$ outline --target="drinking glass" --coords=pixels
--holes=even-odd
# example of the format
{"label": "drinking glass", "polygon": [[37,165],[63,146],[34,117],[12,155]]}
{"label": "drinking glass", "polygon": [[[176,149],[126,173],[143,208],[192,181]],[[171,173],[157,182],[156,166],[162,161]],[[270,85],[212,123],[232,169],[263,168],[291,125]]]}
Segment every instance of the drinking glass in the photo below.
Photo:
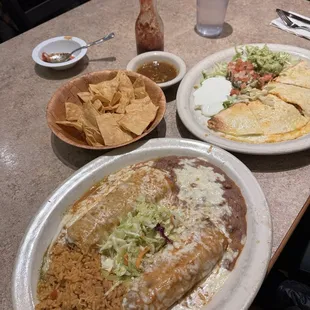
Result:
{"label": "drinking glass", "polygon": [[196,31],[201,35],[207,37],[215,37],[220,35],[223,29],[223,26],[229,0],[197,0],[197,18]]}

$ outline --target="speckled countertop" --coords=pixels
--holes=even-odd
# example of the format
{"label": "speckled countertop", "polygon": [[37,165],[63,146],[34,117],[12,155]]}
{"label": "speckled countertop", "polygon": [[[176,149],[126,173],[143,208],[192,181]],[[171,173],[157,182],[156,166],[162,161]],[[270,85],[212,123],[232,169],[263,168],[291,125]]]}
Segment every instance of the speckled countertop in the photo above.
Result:
{"label": "speckled countertop", "polygon": [[[56,89],[72,77],[88,72],[112,68],[125,68],[128,61],[136,55],[134,33],[134,25],[138,12],[138,1],[114,0],[94,0],[9,41],[0,45],[0,103],[1,107],[0,122],[0,238],[0,309],[11,309],[10,290],[12,270],[19,243],[28,224],[46,197],[75,170],[79,168],[102,153],[82,150],[69,146],[52,135],[45,120],[45,111],[48,101]],[[269,22],[276,17],[275,11],[277,7],[295,11],[310,16],[310,4],[305,0],[261,0],[230,0],[223,36],[217,39],[206,39],[198,36],[193,30],[195,22],[195,0],[159,0],[159,10],[165,25],[165,49],[182,57],[189,68],[205,57],[217,51],[237,44],[263,42],[289,44],[310,49],[310,42],[269,26]],[[294,154],[281,156],[262,156],[236,155],[251,169],[258,180],[266,196],[270,206],[274,230],[273,253],[275,253],[310,194],[310,150]],[[90,49],[87,56],[76,67],[64,72],[49,71],[34,64],[31,58],[32,49],[39,43],[47,38],[63,35],[77,36],[87,41],[92,41],[111,31],[116,33],[115,39],[97,47]],[[176,114],[175,96],[177,87],[166,92],[167,100],[167,111],[164,120],[150,137],[179,137],[194,138],[184,127]]]}

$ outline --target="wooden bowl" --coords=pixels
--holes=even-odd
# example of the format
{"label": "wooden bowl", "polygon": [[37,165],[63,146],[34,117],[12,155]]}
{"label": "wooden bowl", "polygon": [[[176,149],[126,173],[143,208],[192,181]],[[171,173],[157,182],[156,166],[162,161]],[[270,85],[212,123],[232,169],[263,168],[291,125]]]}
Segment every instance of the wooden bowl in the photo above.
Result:
{"label": "wooden bowl", "polygon": [[75,103],[81,103],[80,99],[77,95],[78,92],[88,91],[88,85],[97,83],[114,78],[119,70],[107,70],[103,71],[89,73],[70,81],[58,89],[48,103],[46,115],[48,124],[53,133],[60,139],[67,143],[84,149],[101,150],[116,148],[135,142],[148,134],[159,124],[165,114],[166,106],[166,99],[164,94],[160,87],[151,80],[146,77],[135,72],[122,70],[128,75],[133,83],[137,77],[142,77],[144,81],[147,92],[152,101],[158,107],[156,118],[141,135],[136,137],[130,141],[122,144],[107,146],[92,146],[88,145],[83,135],[73,128],[61,126],[55,123],[58,121],[62,121],[66,120],[65,109],[65,102],[69,101]]}

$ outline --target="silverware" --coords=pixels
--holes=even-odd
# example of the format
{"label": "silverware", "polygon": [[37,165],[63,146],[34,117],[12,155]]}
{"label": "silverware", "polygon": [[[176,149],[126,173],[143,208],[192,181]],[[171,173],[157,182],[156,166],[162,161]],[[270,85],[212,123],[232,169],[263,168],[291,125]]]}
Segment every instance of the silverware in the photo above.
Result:
{"label": "silverware", "polygon": [[281,11],[287,16],[294,19],[302,22],[306,24],[310,25],[310,20],[308,19],[306,19],[297,15],[293,13],[289,12],[286,11],[281,9],[277,9],[276,11]]}
{"label": "silverware", "polygon": [[74,53],[82,49],[87,48],[91,46],[99,44],[111,39],[114,38],[115,34],[113,33],[111,33],[102,38],[93,42],[87,44],[87,45],[80,47],[76,49],[70,53],[53,53],[51,54],[43,53],[46,61],[52,63],[59,63],[68,61],[72,57]]}
{"label": "silverware", "polygon": [[282,10],[278,9],[276,9],[276,11],[279,16],[285,25],[290,28],[297,29],[302,29],[308,31],[310,31],[310,27],[302,26],[300,26],[296,24],[291,20],[290,19]]}

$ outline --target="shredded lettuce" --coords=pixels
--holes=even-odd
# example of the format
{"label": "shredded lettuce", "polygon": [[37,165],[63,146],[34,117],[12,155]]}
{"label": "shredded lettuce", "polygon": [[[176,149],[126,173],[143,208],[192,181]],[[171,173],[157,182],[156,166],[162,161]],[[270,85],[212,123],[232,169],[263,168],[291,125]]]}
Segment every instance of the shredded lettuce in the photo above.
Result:
{"label": "shredded lettuce", "polygon": [[236,61],[238,59],[242,59],[244,61],[246,58],[246,56],[243,49],[241,48],[237,48],[239,47],[235,46],[235,55],[233,56],[232,61]]}
{"label": "shredded lettuce", "polygon": [[[167,238],[173,240],[174,233],[178,223],[178,216],[168,208],[164,206],[154,204],[150,204],[140,200],[133,212],[128,213],[127,217],[115,229],[108,238],[106,242],[100,246],[100,251],[102,255],[102,267],[105,272],[116,276],[117,280],[122,281],[139,275],[142,271],[142,260],[146,259],[151,260],[153,254],[159,251],[167,242]],[[164,229],[164,234],[166,238],[155,228],[159,226]]]}
{"label": "shredded lettuce", "polygon": [[219,77],[221,76],[226,77],[227,75],[227,63],[221,62],[220,63],[216,63],[214,67],[211,72],[202,71],[202,79],[200,83],[201,86],[203,82],[204,81],[207,79],[214,77]]}
{"label": "shredded lettuce", "polygon": [[228,108],[232,105],[239,102],[246,102],[253,101],[259,99],[260,99],[268,94],[268,90],[270,90],[270,88],[266,87],[262,90],[254,88],[252,88],[249,86],[243,89],[242,89],[240,94],[238,95],[234,95],[226,97],[228,98],[223,103],[224,110]]}
{"label": "shredded lettuce", "polygon": [[232,95],[234,96],[227,96],[227,100],[224,101],[223,104],[222,103],[224,109],[227,109],[228,108],[235,103],[236,103],[236,95]]}

